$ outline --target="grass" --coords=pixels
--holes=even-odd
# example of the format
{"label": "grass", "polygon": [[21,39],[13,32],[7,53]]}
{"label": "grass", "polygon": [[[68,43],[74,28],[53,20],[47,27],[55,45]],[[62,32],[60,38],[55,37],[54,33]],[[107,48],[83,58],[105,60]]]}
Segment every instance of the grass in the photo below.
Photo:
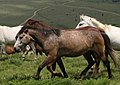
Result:
{"label": "grass", "polygon": [[[87,73],[85,80],[78,80],[74,79],[74,77],[79,75],[82,70],[86,67],[87,63],[83,56],[78,57],[74,58],[69,58],[63,57],[62,59],[65,65],[67,73],[68,73],[69,77],[67,78],[58,78],[60,77],[51,78],[50,74],[45,67],[41,72],[41,79],[37,80],[39,81],[34,80],[34,76],[37,70],[37,68],[42,62],[45,58],[45,55],[41,56],[39,55],[37,60],[34,60],[34,58],[32,54],[29,56],[24,60],[22,59],[20,54],[13,54],[15,55],[7,56],[4,55],[3,58],[6,57],[8,57],[9,58],[3,61],[0,61],[0,85],[69,85],[99,85],[115,85],[113,84],[119,85],[120,83],[120,76],[119,71],[115,70],[114,71],[114,66],[112,61],[110,60],[111,61],[111,65],[112,69],[113,77],[112,79],[108,79],[107,77],[107,73],[106,71],[99,74],[100,75],[98,79],[95,79],[91,77],[93,76],[88,74],[90,73]],[[100,66],[100,70],[103,70],[104,68],[101,62]],[[60,72],[61,72],[58,66],[57,67],[57,71]]]}

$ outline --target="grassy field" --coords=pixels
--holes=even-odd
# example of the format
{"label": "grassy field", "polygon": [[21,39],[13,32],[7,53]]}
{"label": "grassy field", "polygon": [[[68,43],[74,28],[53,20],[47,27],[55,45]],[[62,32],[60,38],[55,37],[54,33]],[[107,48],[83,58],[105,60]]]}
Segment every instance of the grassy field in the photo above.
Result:
{"label": "grassy field", "polygon": [[[106,71],[102,72],[99,74],[99,78],[97,79],[92,78],[92,75],[88,74],[90,73],[88,72],[85,79],[83,80],[77,80],[73,78],[78,75],[79,75],[82,70],[86,67],[87,63],[84,58],[83,56],[78,57],[74,58],[69,58],[63,57],[62,59],[65,65],[67,73],[68,73],[69,77],[67,78],[58,78],[60,77],[51,78],[50,74],[45,67],[44,69],[43,69],[40,76],[42,78],[37,81],[33,78],[36,72],[38,66],[41,64],[45,57],[45,55],[41,56],[39,55],[37,59],[38,60],[34,60],[33,56],[32,54],[23,61],[20,54],[15,54],[13,55],[5,56],[5,54],[2,58],[8,57],[7,58],[9,59],[3,60],[0,59],[0,85],[119,85],[120,83],[120,72],[116,70],[115,69],[113,63],[110,58],[111,64],[111,66],[113,75],[112,79],[108,79],[107,77],[107,73]],[[100,69],[101,71],[105,69],[101,62],[100,67]],[[57,71],[60,72],[61,72],[58,66],[57,67]]]}
{"label": "grassy field", "polygon": [[[22,23],[27,19],[33,16],[32,19],[42,20],[50,25],[63,28],[64,27],[68,28],[72,28],[76,26],[79,21],[79,15],[82,14],[88,15],[97,19],[104,23],[111,24],[118,26],[120,26],[120,9],[119,11],[120,6],[120,2],[113,3],[111,0],[27,0],[29,1],[23,0],[0,0],[0,23],[1,25],[14,26],[18,25]],[[87,74],[85,80],[78,80],[74,79],[75,76],[80,74],[80,72],[84,69],[87,64],[87,63],[83,57],[84,56],[82,56],[75,58],[66,58],[64,57],[62,58],[69,76],[68,78],[57,78],[59,77],[54,78],[50,78],[50,73],[44,68],[41,73],[41,79],[37,81],[35,81],[33,77],[35,74],[38,66],[41,64],[45,57],[45,55],[41,56],[39,55],[37,60],[34,60],[33,55],[28,56],[24,61],[22,60],[21,55],[16,53],[17,54],[9,55],[5,55],[1,58],[8,58],[2,61],[0,57],[0,85],[120,85],[120,71],[115,70],[114,67],[113,63],[110,59],[113,76],[113,78],[108,80],[107,76],[107,72],[101,72],[99,78],[95,79],[91,77],[92,75]],[[101,62],[100,69],[101,70],[105,69],[104,68]],[[37,9],[38,11],[34,17],[33,15]],[[57,71],[61,72],[60,71],[59,67],[57,65]]]}

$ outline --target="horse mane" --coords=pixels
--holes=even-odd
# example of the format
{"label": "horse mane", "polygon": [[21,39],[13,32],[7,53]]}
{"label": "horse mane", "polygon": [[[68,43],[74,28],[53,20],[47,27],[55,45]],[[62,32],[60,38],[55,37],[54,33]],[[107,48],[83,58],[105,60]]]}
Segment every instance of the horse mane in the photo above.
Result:
{"label": "horse mane", "polygon": [[[60,34],[60,30],[56,28],[50,27],[50,26],[45,24],[44,22],[36,20],[30,19],[26,22],[25,22],[22,28],[18,33],[18,35],[22,33],[26,30],[30,29],[34,30],[39,31],[43,34],[47,36],[53,33],[57,35],[58,37]],[[16,37],[17,37],[17,36],[16,35]]]}
{"label": "horse mane", "polygon": [[105,26],[104,24],[94,18],[90,18],[90,19],[92,22],[93,23],[98,27],[103,29]]}
{"label": "horse mane", "polygon": [[80,18],[82,17],[83,19],[86,18],[90,18],[90,20],[94,25],[100,29],[104,29],[103,30],[105,29],[105,24],[102,23],[94,18],[84,15],[81,15]]}
{"label": "horse mane", "polygon": [[24,23],[24,26],[31,26],[36,28],[37,27],[42,28],[46,29],[44,28],[48,28],[52,29],[52,27],[51,27],[43,22],[44,21],[32,20],[34,19],[30,19]]}

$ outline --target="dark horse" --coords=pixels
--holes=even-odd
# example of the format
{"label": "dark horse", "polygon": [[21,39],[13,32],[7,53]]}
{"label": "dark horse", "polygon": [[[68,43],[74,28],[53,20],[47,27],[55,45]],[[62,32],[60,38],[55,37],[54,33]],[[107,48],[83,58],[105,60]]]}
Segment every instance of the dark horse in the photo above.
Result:
{"label": "dark horse", "polygon": [[18,50],[18,48],[24,45],[26,45],[30,43],[30,41],[34,41],[36,43],[41,47],[42,47],[43,51],[47,56],[43,63],[38,67],[37,73],[35,77],[35,79],[39,79],[39,75],[41,70],[46,66],[47,66],[47,69],[53,74],[54,74],[53,69],[52,71],[51,67],[56,60],[58,64],[63,72],[64,76],[68,76],[67,75],[65,72],[64,66],[61,59],[62,56],[69,56],[73,57],[82,55],[86,56],[86,60],[88,61],[88,66],[84,69],[80,75],[80,79],[83,75],[87,74],[86,73],[91,67],[94,63],[94,62],[91,56],[87,56],[92,54],[95,60],[97,70],[98,68],[100,59],[101,59],[107,68],[108,72],[108,78],[112,78],[110,77],[112,76],[109,62],[108,57],[106,57],[105,52],[105,47],[110,52],[111,52],[110,49],[104,41],[104,39],[100,31],[98,30],[94,30],[94,28],[90,27],[88,27],[92,29],[78,30],[74,29],[66,30],[53,28],[49,26],[48,26],[43,23],[39,21],[34,21],[34,23],[26,23],[22,29],[18,32],[17,37],[16,35],[17,40],[14,47],[15,47],[16,50]]}

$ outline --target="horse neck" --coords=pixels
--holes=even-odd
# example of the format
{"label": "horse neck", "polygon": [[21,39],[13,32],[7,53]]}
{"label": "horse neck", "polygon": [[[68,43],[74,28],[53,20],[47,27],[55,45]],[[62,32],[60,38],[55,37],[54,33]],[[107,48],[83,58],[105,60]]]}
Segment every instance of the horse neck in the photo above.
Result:
{"label": "horse neck", "polygon": [[91,22],[97,27],[101,29],[105,30],[105,25],[93,18],[91,18]]}
{"label": "horse neck", "polygon": [[29,32],[30,36],[34,39],[33,41],[37,44],[42,48],[43,48],[43,42],[44,44],[46,37],[45,39],[45,35],[44,37],[41,32],[39,32],[36,30],[30,30]]}

